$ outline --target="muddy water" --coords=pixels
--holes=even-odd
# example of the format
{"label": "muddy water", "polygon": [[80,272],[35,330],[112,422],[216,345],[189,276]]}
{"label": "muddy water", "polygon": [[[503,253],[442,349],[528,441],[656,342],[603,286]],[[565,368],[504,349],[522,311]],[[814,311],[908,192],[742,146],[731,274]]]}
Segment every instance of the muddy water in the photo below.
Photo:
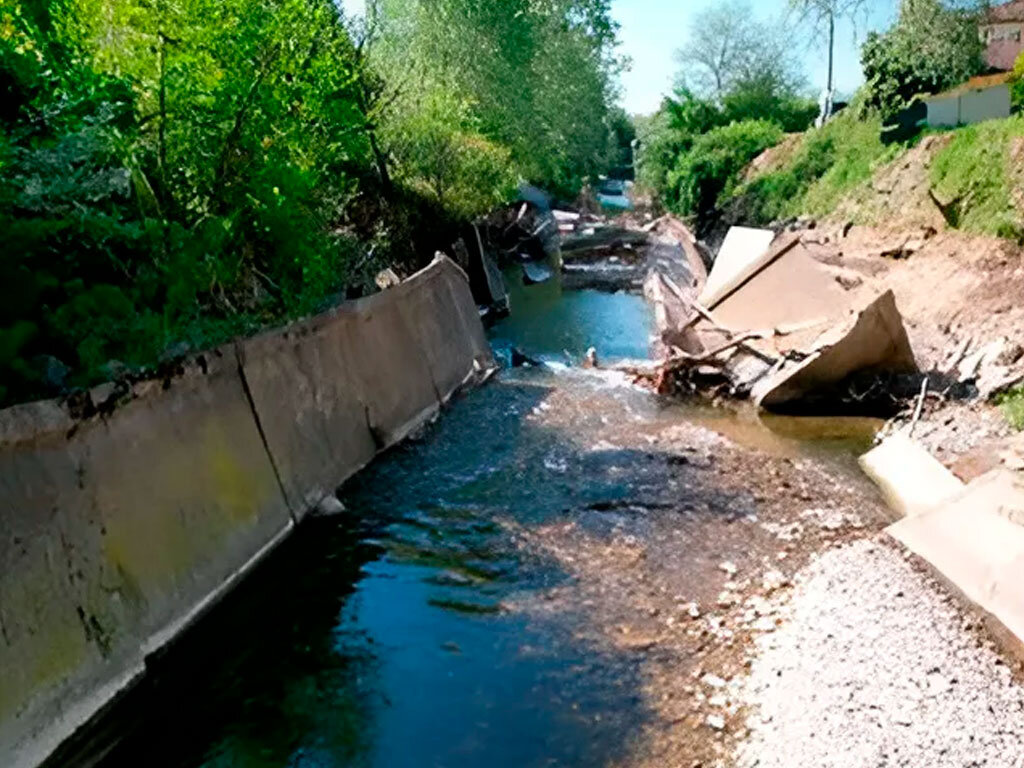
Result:
{"label": "muddy water", "polygon": [[[771,453],[806,456],[843,465],[868,440],[871,423],[785,421],[766,424],[749,412],[728,413],[664,403],[610,375],[558,367],[507,372],[496,382],[459,400],[425,435],[391,452],[340,492],[349,513],[305,526],[164,660],[155,660],[156,683],[116,728],[122,740],[102,765],[198,768],[337,768],[341,766],[444,768],[637,765],[638,735],[660,717],[650,695],[644,643],[606,643],[592,625],[604,608],[600,591],[578,590],[572,552],[528,545],[542,531],[557,530],[570,518],[591,541],[624,536],[634,549],[647,538],[664,548],[672,574],[685,574],[687,563],[670,560],[686,550],[685,526],[702,514],[727,523],[749,516],[754,503],[748,494],[694,483],[691,464],[714,460],[706,451],[694,460],[660,452],[652,435],[684,420],[700,422]],[[498,354],[514,345],[535,357],[563,364],[595,345],[606,359],[644,357],[651,322],[641,298],[624,294],[567,293],[554,283],[512,297],[517,313],[491,331]],[[645,515],[659,509],[674,516]]]}

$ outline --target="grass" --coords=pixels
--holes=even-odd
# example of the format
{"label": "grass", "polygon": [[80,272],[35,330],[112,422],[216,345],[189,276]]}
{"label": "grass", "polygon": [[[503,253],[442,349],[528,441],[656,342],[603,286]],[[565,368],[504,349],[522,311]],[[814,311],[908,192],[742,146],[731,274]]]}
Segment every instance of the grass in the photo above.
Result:
{"label": "grass", "polygon": [[1013,202],[1009,172],[1011,147],[1014,139],[1024,135],[1024,118],[1017,116],[1002,120],[994,120],[954,130],[952,140],[936,157],[931,170],[931,180],[934,192],[940,199],[953,202],[957,216],[956,227],[965,231],[1016,239],[1024,238],[1024,224]]}
{"label": "grass", "polygon": [[885,147],[880,138],[882,125],[880,119],[855,120],[852,114],[835,120],[822,130],[832,129],[832,136],[836,146],[835,160],[831,167],[807,189],[803,202],[807,213],[817,216],[824,216],[836,209],[842,200],[860,186],[869,182],[878,167],[890,161],[903,151],[903,147],[896,145]]}
{"label": "grass", "polygon": [[880,140],[881,122],[877,119],[858,120],[852,110],[841,115],[822,128],[809,130],[802,138],[799,145],[782,166],[753,180],[738,190],[736,197],[741,198],[753,221],[762,225],[774,220],[805,214],[824,216],[833,211],[845,197],[859,186],[868,182],[877,166],[896,155],[898,151],[884,146]]}
{"label": "grass", "polygon": [[1018,387],[998,397],[997,402],[1007,420],[1013,429],[1017,431],[1024,431],[1024,387]]}
{"label": "grass", "polygon": [[[893,161],[917,143],[925,134],[906,144],[883,145],[880,139],[881,121],[876,118],[858,120],[852,111],[843,114],[823,128],[808,130],[791,156],[780,166],[748,182],[734,194],[751,223],[765,225],[775,220],[806,214],[821,218],[834,213],[844,202],[855,220],[858,208],[870,219],[862,201],[871,200],[870,183],[877,169]],[[1018,211],[1013,200],[1014,183],[1024,191],[1024,167],[1017,179],[1011,177],[1010,154],[1014,139],[1024,136],[1024,117],[1016,116],[952,130],[952,139],[936,156],[929,173],[932,189],[939,199],[952,202],[953,226],[966,232],[1024,240],[1024,212]]]}

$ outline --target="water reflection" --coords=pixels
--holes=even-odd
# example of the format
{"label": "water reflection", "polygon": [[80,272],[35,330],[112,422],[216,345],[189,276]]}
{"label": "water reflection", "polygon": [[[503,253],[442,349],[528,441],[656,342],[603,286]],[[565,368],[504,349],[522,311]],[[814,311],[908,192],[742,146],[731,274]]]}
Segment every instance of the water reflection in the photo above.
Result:
{"label": "water reflection", "polygon": [[572,360],[580,361],[590,346],[595,347],[603,360],[648,359],[653,325],[650,310],[642,296],[625,293],[609,293],[593,290],[565,291],[557,278],[543,284],[525,287],[512,270],[506,277],[509,286],[512,314],[496,325],[491,332],[492,343],[500,356],[513,345],[534,357],[548,361],[566,362],[566,351]]}

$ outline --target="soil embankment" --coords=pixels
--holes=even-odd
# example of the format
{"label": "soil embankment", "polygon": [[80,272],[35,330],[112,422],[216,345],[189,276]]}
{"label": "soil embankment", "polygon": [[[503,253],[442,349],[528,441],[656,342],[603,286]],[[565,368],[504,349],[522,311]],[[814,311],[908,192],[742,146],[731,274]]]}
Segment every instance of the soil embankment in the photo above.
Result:
{"label": "soil embankment", "polygon": [[819,230],[804,232],[804,237],[820,258],[876,280],[893,291],[920,367],[934,381],[915,435],[963,479],[969,481],[1000,463],[999,455],[1012,430],[998,407],[971,389],[958,386],[959,379],[971,373],[962,371],[962,364],[997,342],[1003,349],[991,362],[1004,378],[991,383],[1006,386],[1021,372],[1024,352],[1024,308],[1018,298],[1024,294],[1024,251],[1014,243],[1002,239],[916,229],[887,229],[823,225]]}

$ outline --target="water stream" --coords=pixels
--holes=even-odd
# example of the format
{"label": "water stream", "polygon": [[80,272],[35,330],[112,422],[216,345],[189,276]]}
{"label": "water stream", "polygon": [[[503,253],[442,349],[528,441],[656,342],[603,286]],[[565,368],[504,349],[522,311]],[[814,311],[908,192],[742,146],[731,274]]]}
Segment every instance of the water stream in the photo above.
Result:
{"label": "water stream", "polygon": [[[762,420],[749,411],[729,412],[663,402],[613,376],[557,366],[506,372],[495,382],[458,400],[426,434],[390,452],[340,491],[349,513],[305,526],[155,667],[155,683],[120,730],[124,736],[102,766],[198,768],[480,768],[623,765],[634,733],[651,716],[635,661],[586,639],[584,604],[552,615],[520,608],[571,578],[559,563],[520,546],[521,532],[556,523],[571,509],[614,510],[617,504],[664,505],[679,501],[653,455],[626,449],[593,450],[600,436],[685,420],[696,421],[761,449],[845,464],[870,438],[873,423],[851,421]],[[514,314],[490,332],[499,357],[513,345],[540,359],[566,365],[595,345],[604,359],[645,357],[651,320],[642,298],[626,294],[566,292],[554,282],[513,294]],[[541,418],[555,396],[568,411],[567,427],[553,427]],[[593,526],[607,525],[608,516],[593,518]]]}

